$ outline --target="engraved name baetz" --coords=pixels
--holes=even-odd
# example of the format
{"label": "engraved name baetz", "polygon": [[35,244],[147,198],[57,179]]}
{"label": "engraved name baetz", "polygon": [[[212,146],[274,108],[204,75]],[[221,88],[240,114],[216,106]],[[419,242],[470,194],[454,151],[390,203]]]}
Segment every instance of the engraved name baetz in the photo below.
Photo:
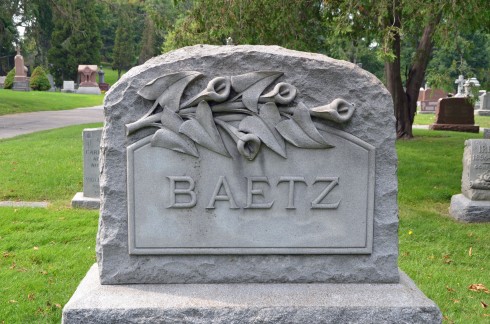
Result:
{"label": "engraved name baetz", "polygon": [[[270,179],[264,176],[253,176],[245,177],[246,183],[246,189],[245,193],[230,186],[226,176],[219,176],[213,191],[206,197],[201,197],[207,201],[206,209],[214,209],[217,202],[222,201],[227,202],[230,209],[267,209],[272,207],[275,201],[268,199],[266,190],[267,186],[270,190],[283,190],[284,194],[288,194],[287,205],[284,206],[285,209],[296,209],[295,202],[295,192],[299,190],[295,184],[302,183],[306,186],[306,190],[312,190],[317,192],[311,202],[311,209],[337,209],[341,201],[341,198],[332,203],[324,202],[329,194],[339,183],[339,177],[316,177],[312,183],[308,184],[305,178],[301,176],[281,176],[276,179]],[[169,180],[169,186],[168,191],[170,204],[166,208],[191,208],[196,207],[198,198],[195,190],[196,186],[196,182],[192,177],[186,176],[166,176]],[[240,207],[236,202],[236,194],[241,195],[246,194],[246,204]],[[282,183],[287,189],[280,188]]]}

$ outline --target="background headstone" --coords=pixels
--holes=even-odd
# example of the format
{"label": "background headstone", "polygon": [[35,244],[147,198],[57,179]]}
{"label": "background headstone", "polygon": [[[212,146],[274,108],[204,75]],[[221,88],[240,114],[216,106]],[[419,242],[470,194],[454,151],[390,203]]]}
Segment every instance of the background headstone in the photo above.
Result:
{"label": "background headstone", "polygon": [[83,161],[84,159],[83,167],[83,191],[76,194],[72,200],[72,207],[91,209],[98,209],[100,206],[100,192],[99,177],[100,173],[99,168],[99,156],[102,128],[83,129]]}
{"label": "background headstone", "polygon": [[486,139],[490,139],[490,128],[484,128],[483,133],[483,138]]}
{"label": "background headstone", "polygon": [[485,116],[490,116],[490,93],[488,92],[486,92],[480,96],[479,99],[479,109],[474,111],[476,115]]}
{"label": "background headstone", "polygon": [[98,85],[96,81],[97,73],[97,69],[98,69],[97,65],[78,65],[78,77],[80,81],[79,86],[76,93],[87,94],[99,94],[101,93]]}
{"label": "background headstone", "polygon": [[56,90],[56,88],[53,75],[49,74],[47,74],[47,77],[51,87],[50,88],[48,91],[51,92],[55,92]]}
{"label": "background headstone", "polygon": [[[288,50],[275,46],[218,46],[196,45],[163,55],[127,72],[105,97],[105,120],[101,146],[101,208],[97,246],[98,265],[91,270],[63,311],[63,319],[102,322],[143,318],[148,321],[174,320],[185,314],[187,321],[243,322],[275,320],[310,322],[348,322],[361,317],[389,322],[440,322],[442,316],[436,305],[426,298],[397,267],[398,235],[395,123],[391,96],[379,80],[354,64],[331,59],[322,55]],[[303,298],[314,290],[320,296],[334,296],[330,298]],[[176,309],[171,301],[177,299],[181,305]],[[130,284],[143,284],[141,290]],[[253,317],[264,312],[270,315]]]}
{"label": "background headstone", "polygon": [[30,91],[29,83],[29,79],[27,77],[27,67],[25,67],[24,62],[23,56],[20,53],[20,49],[21,48],[17,47],[17,54],[15,57],[15,73],[12,90],[21,91]]}
{"label": "background headstone", "polygon": [[455,219],[465,222],[490,222],[490,139],[471,139],[464,142],[465,146],[463,160],[462,189],[462,194],[454,195],[451,200],[450,213]]}
{"label": "background headstone", "polygon": [[429,89],[431,88],[424,90],[420,101],[420,105],[421,109],[420,109],[419,113],[435,113],[436,107],[439,99],[447,97],[447,93],[444,91],[440,89]]}
{"label": "background headstone", "polygon": [[75,92],[75,82],[73,81],[63,81],[63,87],[61,91],[64,92],[72,93]]}
{"label": "background headstone", "polygon": [[5,82],[6,76],[0,76],[0,88],[4,88],[4,84]]}
{"label": "background headstone", "polygon": [[437,130],[446,130],[479,133],[479,126],[474,125],[474,109],[470,102],[467,98],[457,97],[459,98],[448,98],[440,99],[437,105],[435,123],[430,125],[430,129]]}

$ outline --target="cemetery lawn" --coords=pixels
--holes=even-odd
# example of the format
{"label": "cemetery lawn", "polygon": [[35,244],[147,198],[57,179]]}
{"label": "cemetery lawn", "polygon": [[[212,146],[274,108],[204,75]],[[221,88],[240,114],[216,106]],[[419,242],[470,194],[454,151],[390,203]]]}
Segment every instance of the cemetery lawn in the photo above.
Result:
{"label": "cemetery lawn", "polygon": [[[419,113],[415,115],[414,125],[429,125],[434,123],[435,121],[435,114],[421,114]],[[475,116],[475,124],[480,126],[482,128],[490,128],[490,116]]]}
{"label": "cemetery lawn", "polygon": [[[0,141],[0,200],[50,201],[48,209],[13,208],[0,207],[0,323],[18,323],[61,322],[61,311],[90,267],[95,261],[95,239],[97,228],[98,212],[70,209],[70,200],[76,192],[82,190],[82,128],[101,126],[99,124],[76,126],[26,135]],[[399,265],[428,297],[435,301],[442,310],[446,323],[489,323],[490,316],[490,290],[490,258],[490,224],[461,224],[449,217],[448,209],[451,196],[460,192],[464,139],[481,138],[479,134],[431,131],[415,129],[416,139],[409,141],[398,141],[397,146],[399,157],[399,198],[400,220],[399,234],[400,244]]]}
{"label": "cemetery lawn", "polygon": [[88,107],[102,105],[104,95],[96,95],[78,94],[55,92],[50,92],[30,91],[28,92],[0,89],[0,115],[28,112],[40,111],[63,110],[84,107]]}

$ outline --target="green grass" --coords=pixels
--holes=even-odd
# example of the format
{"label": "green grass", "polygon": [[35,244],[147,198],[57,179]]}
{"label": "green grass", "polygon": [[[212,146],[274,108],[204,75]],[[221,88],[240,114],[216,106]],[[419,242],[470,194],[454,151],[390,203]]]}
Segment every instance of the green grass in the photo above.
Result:
{"label": "green grass", "polygon": [[[0,208],[0,277],[0,323],[54,323],[60,321],[62,309],[95,259],[94,246],[97,227],[97,212],[69,209],[69,203],[74,193],[82,189],[81,130],[98,125],[85,125],[38,133],[0,141],[0,199],[23,200],[47,200],[54,203],[47,209],[11,208]],[[448,216],[449,201],[452,195],[460,192],[463,146],[466,139],[480,137],[476,134],[415,130],[416,139],[408,141],[400,141],[396,144],[399,155],[399,199],[400,219],[399,236],[400,250],[399,265],[416,283],[425,294],[439,305],[445,317],[445,323],[489,323],[490,307],[483,308],[481,303],[490,304],[490,294],[470,291],[468,287],[473,284],[482,284],[490,289],[490,224],[466,224],[458,223]]]}
{"label": "green grass", "polygon": [[[435,121],[435,114],[422,114],[418,113],[415,117],[414,124],[417,125],[429,125],[434,123]],[[482,128],[490,128],[490,116],[475,116],[475,124],[478,125]]]}
{"label": "green grass", "polygon": [[[104,75],[104,79],[105,83],[112,85],[116,83],[118,79],[117,76],[117,72],[116,70],[112,70],[112,68],[110,64],[105,63],[102,65],[105,73]],[[123,71],[121,74],[121,78],[124,73]]]}
{"label": "green grass", "polygon": [[416,136],[414,140],[397,142],[397,149],[399,156],[399,205],[400,215],[399,238],[400,254],[399,265],[417,284],[420,289],[440,307],[447,323],[488,323],[490,319],[490,308],[483,308],[481,303],[490,304],[490,294],[470,291],[468,287],[473,284],[481,283],[490,289],[490,235],[490,224],[461,224],[449,217],[448,209],[451,196],[461,192],[462,158],[465,140],[471,138],[479,138],[478,134],[450,132],[436,132],[425,130],[413,130]]}
{"label": "green grass", "polygon": [[94,95],[78,94],[54,92],[45,92],[33,91],[25,92],[0,89],[0,115],[27,112],[42,111],[61,110],[101,105],[104,97],[103,95]]}

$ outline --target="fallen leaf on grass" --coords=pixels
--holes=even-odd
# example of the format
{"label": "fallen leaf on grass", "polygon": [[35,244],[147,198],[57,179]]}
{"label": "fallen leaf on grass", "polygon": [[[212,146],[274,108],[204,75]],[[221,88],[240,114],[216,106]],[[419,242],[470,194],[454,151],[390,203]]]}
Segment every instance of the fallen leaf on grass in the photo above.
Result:
{"label": "fallen leaf on grass", "polygon": [[446,286],[447,291],[451,292],[455,292],[456,291],[452,288],[448,286]]}
{"label": "fallen leaf on grass", "polygon": [[488,306],[488,304],[484,303],[486,302],[480,301],[480,303],[483,308],[487,308]]}
{"label": "fallen leaf on grass", "polygon": [[9,269],[12,270],[16,268],[16,264],[14,261],[11,266],[10,265]]}
{"label": "fallen leaf on grass", "polygon": [[35,246],[32,248],[35,250],[39,250],[39,247]]}
{"label": "fallen leaf on grass", "polygon": [[3,254],[3,258],[4,257],[6,258],[11,256],[13,255],[8,252],[4,252]]}
{"label": "fallen leaf on grass", "polygon": [[59,304],[55,304],[56,307],[60,309],[63,307]]}
{"label": "fallen leaf on grass", "polygon": [[31,301],[35,299],[35,297],[34,293],[29,293],[28,296],[28,300]]}
{"label": "fallen leaf on grass", "polygon": [[45,275],[49,274],[48,273],[48,272],[44,270],[39,272],[42,274]]}
{"label": "fallen leaf on grass", "polygon": [[470,247],[468,253],[468,254],[471,258],[472,254],[472,247]]}
{"label": "fallen leaf on grass", "polygon": [[490,317],[490,314],[483,314],[484,317]]}
{"label": "fallen leaf on grass", "polygon": [[470,291],[479,292],[477,291],[482,291],[488,294],[490,291],[482,284],[473,284],[468,287],[468,288]]}
{"label": "fallen leaf on grass", "polygon": [[9,303],[19,303],[15,300],[9,300]]}
{"label": "fallen leaf on grass", "polygon": [[455,299],[450,299],[455,303],[459,303],[460,301],[461,300]]}

